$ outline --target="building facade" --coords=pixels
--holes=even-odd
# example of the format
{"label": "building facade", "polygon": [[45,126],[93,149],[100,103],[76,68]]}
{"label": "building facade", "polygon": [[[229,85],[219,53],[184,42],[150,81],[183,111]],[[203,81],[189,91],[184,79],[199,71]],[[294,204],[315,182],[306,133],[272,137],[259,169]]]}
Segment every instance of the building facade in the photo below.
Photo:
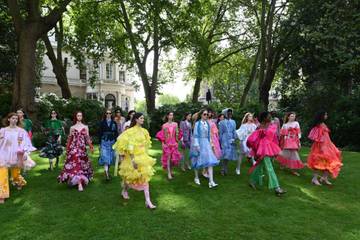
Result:
{"label": "building facade", "polygon": [[[135,89],[132,83],[135,77],[134,73],[129,71],[123,66],[117,63],[113,62],[110,58],[106,58],[102,61],[97,63],[90,59],[87,59],[85,63],[85,67],[81,69],[75,64],[75,60],[68,52],[63,52],[63,59],[67,58],[67,76],[72,96],[81,98],[92,99],[100,101],[108,108],[113,108],[117,106],[121,107],[123,110],[128,111],[134,108],[134,99]],[[42,73],[41,83],[39,91],[40,94],[47,93],[55,93],[56,95],[61,96],[61,90],[57,83],[51,62],[45,54],[43,61],[44,61],[44,69]],[[93,86],[90,85],[90,78],[95,80]],[[54,50],[56,51],[56,43],[52,42]]]}

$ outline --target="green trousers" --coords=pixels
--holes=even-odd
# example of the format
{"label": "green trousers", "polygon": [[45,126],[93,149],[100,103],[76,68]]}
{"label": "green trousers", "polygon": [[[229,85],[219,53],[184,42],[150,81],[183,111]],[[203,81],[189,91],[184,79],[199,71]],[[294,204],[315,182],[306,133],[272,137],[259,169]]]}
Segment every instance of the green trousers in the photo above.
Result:
{"label": "green trousers", "polygon": [[268,183],[268,188],[270,189],[274,189],[279,187],[279,183],[275,172],[273,167],[271,158],[269,157],[265,157],[262,161],[254,170],[251,174],[250,176],[250,180],[253,184],[261,186],[263,185],[263,179],[264,165],[267,171],[269,180]]}

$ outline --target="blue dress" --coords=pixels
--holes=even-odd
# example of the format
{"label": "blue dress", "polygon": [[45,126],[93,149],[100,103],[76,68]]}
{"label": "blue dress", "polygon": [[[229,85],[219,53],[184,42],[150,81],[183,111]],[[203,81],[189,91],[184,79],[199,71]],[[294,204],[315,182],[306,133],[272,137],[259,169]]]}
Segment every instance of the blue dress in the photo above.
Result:
{"label": "blue dress", "polygon": [[100,144],[100,150],[99,165],[103,166],[104,165],[110,165],[114,164],[115,157],[115,153],[112,147],[115,142],[118,135],[118,130],[116,122],[112,120],[111,121],[103,120],[100,124],[99,134]]}
{"label": "blue dress", "polygon": [[219,164],[219,162],[215,155],[211,146],[210,139],[210,126],[207,121],[203,122],[204,121],[196,121],[193,136],[193,140],[191,144],[190,156],[192,163],[192,167],[195,169],[199,169],[207,167],[214,166]]}
{"label": "blue dress", "polygon": [[222,152],[222,159],[229,160],[238,160],[238,155],[235,142],[237,138],[236,127],[236,123],[234,120],[230,119],[225,119],[219,122],[219,130],[220,140]]}

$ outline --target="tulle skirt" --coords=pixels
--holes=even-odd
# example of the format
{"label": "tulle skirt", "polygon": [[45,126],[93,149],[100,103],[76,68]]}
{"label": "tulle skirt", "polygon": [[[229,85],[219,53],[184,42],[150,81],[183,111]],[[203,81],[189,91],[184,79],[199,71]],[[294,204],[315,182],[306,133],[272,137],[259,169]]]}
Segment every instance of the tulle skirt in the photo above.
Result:
{"label": "tulle skirt", "polygon": [[290,169],[302,169],[304,166],[303,162],[302,162],[298,153],[298,150],[289,149],[285,149],[280,152],[280,153],[276,158],[276,159],[280,164],[281,165]]}

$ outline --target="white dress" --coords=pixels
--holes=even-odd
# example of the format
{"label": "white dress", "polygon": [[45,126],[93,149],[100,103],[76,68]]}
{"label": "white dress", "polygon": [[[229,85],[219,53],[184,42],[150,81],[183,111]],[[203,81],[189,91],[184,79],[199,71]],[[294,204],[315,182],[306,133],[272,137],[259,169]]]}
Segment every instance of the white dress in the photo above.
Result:
{"label": "white dress", "polygon": [[240,152],[246,156],[249,156],[250,152],[250,150],[247,146],[246,143],[249,136],[255,131],[257,127],[255,123],[245,123],[240,126],[240,127],[236,132],[240,141]]}

